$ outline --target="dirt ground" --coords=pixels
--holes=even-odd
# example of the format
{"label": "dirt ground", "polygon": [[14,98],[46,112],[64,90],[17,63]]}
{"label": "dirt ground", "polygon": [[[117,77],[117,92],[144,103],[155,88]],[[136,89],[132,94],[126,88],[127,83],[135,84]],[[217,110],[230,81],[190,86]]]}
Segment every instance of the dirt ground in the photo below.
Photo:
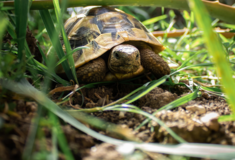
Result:
{"label": "dirt ground", "polygon": [[[221,97],[202,92],[202,96],[173,110],[164,110],[157,113],[156,117],[160,119],[178,135],[188,142],[193,142],[235,145],[235,122],[228,122],[218,123],[218,116],[230,114],[229,108],[225,100]],[[0,113],[0,159],[6,160],[19,159],[22,155],[31,124],[31,119],[33,118],[38,107],[36,103],[31,100],[22,99],[14,101],[10,98],[5,100],[0,104],[5,107]],[[115,111],[108,111],[106,112],[91,113],[95,116],[109,122],[119,125],[120,127],[130,129],[134,137],[144,142],[170,143],[174,144],[178,142],[170,136],[166,130],[155,122],[148,123],[137,131],[132,131],[146,118],[139,114]],[[117,152],[115,146],[102,142],[77,130],[66,123],[62,123],[62,128],[75,159],[91,160],[103,159],[105,160],[116,159],[123,159],[122,155]],[[94,88],[82,89],[84,100],[83,106],[79,106],[82,104],[82,97],[80,93],[74,94],[72,103],[64,104],[64,107],[73,109],[74,107],[81,108],[88,108],[106,105],[128,94],[141,85],[134,85],[148,80],[139,80],[125,84],[115,83],[107,85],[99,85]],[[157,109],[182,96],[190,93],[190,90],[185,87],[179,86],[170,87],[166,86],[161,86],[156,88],[133,104],[145,111],[152,114]],[[50,127],[41,126],[44,136],[45,134],[46,150],[49,151],[52,149],[51,132]],[[165,155],[149,153],[139,151],[144,159],[155,159],[159,158],[168,159]],[[38,139],[34,145],[34,150],[38,152],[41,144]],[[100,133],[109,135],[106,130],[99,130],[87,125]],[[59,94],[57,93],[51,96],[56,102]],[[65,159],[64,154],[59,154],[60,159]]]}
{"label": "dirt ground", "polygon": [[[221,115],[231,114],[228,105],[222,97],[216,96],[202,91],[202,96],[195,99],[179,107],[172,110],[163,110],[154,115],[161,120],[178,135],[188,142],[208,143],[219,144],[235,145],[235,122],[227,122],[219,123],[217,118]],[[20,97],[16,97],[11,93],[2,93],[0,99],[0,107],[3,108],[0,112],[0,160],[6,160],[21,159],[28,135],[32,126],[32,118],[35,117],[38,107],[37,103],[29,99]],[[72,109],[91,108],[105,105],[117,100],[128,94],[135,89],[149,81],[146,77],[141,78],[124,84],[118,82],[105,85],[98,85],[93,88],[86,88],[82,89],[82,96],[78,91],[74,94],[71,101],[63,104],[61,108]],[[115,124],[124,129],[128,129],[132,135],[132,138],[144,142],[168,143],[173,144],[177,143],[165,129],[153,121],[141,127],[137,132],[133,130],[142,123],[146,118],[139,114],[115,111],[107,111],[105,112],[89,113],[92,115],[108,122]],[[61,127],[65,135],[66,139],[75,159],[90,160],[100,160],[123,159],[124,157],[117,152],[116,147],[110,144],[104,143],[90,136],[85,134],[69,125],[61,120]],[[132,104],[149,113],[153,113],[159,108],[184,95],[191,93],[186,87],[176,85],[172,87],[166,86],[161,86],[156,88],[146,95]],[[34,147],[34,151],[41,151],[42,147],[46,151],[52,151],[52,140],[51,127],[41,123],[39,125],[39,132]],[[31,33],[27,29],[27,39],[31,52],[34,53],[36,59],[41,60],[36,47],[36,42]],[[137,151],[135,155],[141,155],[143,159],[170,159],[167,155]],[[108,130],[102,130],[86,124],[90,128],[94,129],[100,133],[117,138],[121,138],[119,136],[110,134]],[[57,103],[60,93],[56,93],[50,96]],[[11,38],[6,35],[3,42],[8,42]],[[66,159],[62,153],[59,154],[60,159]],[[45,122],[49,117],[44,116]],[[51,89],[58,88],[57,85]]]}

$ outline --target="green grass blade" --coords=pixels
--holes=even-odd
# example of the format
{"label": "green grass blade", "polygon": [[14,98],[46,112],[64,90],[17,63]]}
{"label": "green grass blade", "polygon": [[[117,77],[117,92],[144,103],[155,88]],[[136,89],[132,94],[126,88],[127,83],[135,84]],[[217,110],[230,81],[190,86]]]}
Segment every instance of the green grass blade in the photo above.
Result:
{"label": "green grass blade", "polygon": [[[157,112],[163,110],[167,110],[175,108],[188,102],[196,98],[201,96],[201,92],[199,90],[199,88],[194,91],[194,92],[184,96],[164,106],[160,108]],[[154,114],[156,114],[155,112]]]}
{"label": "green grass blade", "polygon": [[159,16],[146,20],[142,22],[144,25],[149,25],[155,23],[159,21],[167,18],[167,15],[163,15]]}
{"label": "green grass blade", "polygon": [[165,76],[164,76],[161,78],[157,80],[151,81],[146,88],[141,91],[140,91],[134,95],[128,98],[132,100],[130,100],[127,102],[125,103],[128,104],[129,104],[137,100],[142,97],[148,93],[156,87],[160,85],[166,81],[166,80],[169,76],[167,75]]}
{"label": "green grass blade", "polygon": [[202,1],[196,0],[188,0],[189,5],[192,11],[194,12],[198,26],[200,27],[203,32],[203,36],[210,55],[212,56],[212,60],[214,63],[217,70],[218,77],[221,78],[221,83],[223,86],[222,90],[224,91],[227,96],[229,104],[231,105],[231,109],[234,115],[235,111],[235,97],[234,99],[235,91],[235,83],[233,77],[232,79],[233,74],[232,70],[226,56],[227,54],[222,45],[218,37],[214,31],[213,30],[211,25],[212,23],[208,13]]}
{"label": "green grass blade", "polygon": [[148,93],[153,89],[158,86],[164,83],[168,77],[176,74],[177,74],[181,71],[189,68],[201,66],[211,66],[214,64],[210,63],[206,63],[202,64],[198,64],[189,66],[182,68],[180,68],[180,69],[176,71],[171,73],[170,75],[166,75],[161,78],[157,80],[151,81],[150,84],[144,84],[148,86],[147,87],[130,97],[128,98],[130,99],[132,99],[125,103],[128,104],[129,104],[137,100],[142,97]]}
{"label": "green grass blade", "polygon": [[[37,61],[35,61],[37,65],[37,69],[36,67],[35,69],[39,70],[37,71],[43,75],[50,74],[50,76],[54,78],[57,82],[63,84],[65,86],[69,85],[70,83],[67,81],[63,79],[53,72],[49,73],[48,68],[39,62]],[[34,67],[36,66],[31,66]]]}
{"label": "green grass blade", "polygon": [[18,45],[18,57],[21,61],[23,59],[25,55],[24,56],[25,39],[26,35],[27,19],[28,21],[29,0],[15,0],[14,7],[15,7],[16,25],[16,30]]}
{"label": "green grass blade", "polygon": [[36,137],[37,131],[39,124],[39,123],[41,116],[42,111],[42,107],[39,105],[36,116],[35,117],[33,121],[32,120],[33,124],[30,128],[30,132],[29,132],[30,134],[28,135],[26,143],[23,154],[22,159],[26,160],[30,160],[31,158],[30,159],[32,152],[33,148]]}
{"label": "green grass blade", "polygon": [[214,65],[213,63],[200,63],[202,64],[198,64],[187,66],[183,68],[180,67],[179,69],[171,73],[170,76],[172,76],[179,73],[179,72],[184,70],[187,69],[195,67],[210,67]]}
{"label": "green grass blade", "polygon": [[[131,99],[125,104],[129,104],[137,100],[145,95],[151,91],[151,90],[165,82],[168,77],[179,73],[179,72],[189,68],[204,66],[203,67],[213,66],[213,64],[211,63],[202,63],[204,64],[189,65],[191,66],[183,67],[184,68],[179,67],[179,69],[174,72],[173,72],[169,75],[167,75],[157,80],[155,80],[149,83],[149,82],[138,88],[129,94],[124,97],[120,99],[116,102],[112,103],[112,105],[113,105],[118,102],[122,101],[126,99]],[[102,107],[104,108],[111,105],[109,105]],[[137,94],[134,94],[135,93]]]}
{"label": "green grass blade", "polygon": [[201,89],[206,91],[212,94],[217,95],[223,97],[225,97],[224,93],[220,90],[222,89],[209,87],[200,86]]}
{"label": "green grass blade", "polygon": [[[122,111],[135,113],[140,114],[146,117],[150,120],[154,120],[155,121],[159,124],[164,127],[169,134],[179,142],[181,143],[185,143],[186,141],[180,137],[171,129],[167,126],[166,125],[166,124],[159,119],[154,116],[154,114],[152,114],[152,115],[148,113],[143,111],[136,107],[131,105],[127,105],[123,104],[125,105],[121,105],[111,106],[109,107],[104,109],[104,111]],[[130,107],[132,108],[129,108]]]}
{"label": "green grass blade", "polygon": [[66,138],[60,125],[59,120],[51,111],[49,114],[49,116],[53,124],[53,132],[55,135],[55,137],[57,137],[59,145],[61,149],[64,153],[67,160],[74,160],[73,156],[71,152],[68,144],[66,140]]}
{"label": "green grass blade", "polygon": [[14,40],[15,39],[17,38],[16,34],[14,30],[14,26],[10,23],[9,22],[7,29],[8,32]]}
{"label": "green grass blade", "polygon": [[67,60],[69,56],[70,56],[75,52],[84,48],[89,48],[87,47],[83,46],[85,47],[78,47],[71,51],[69,51],[71,52],[67,54],[57,62],[56,66],[57,66],[63,62],[63,61]]}
{"label": "green grass blade", "polygon": [[1,13],[0,11],[0,17],[1,21],[0,26],[0,49],[1,51],[2,44],[2,40],[6,27],[7,29],[8,22],[7,18],[4,17]]}
{"label": "green grass blade", "polygon": [[190,57],[182,63],[183,64],[176,69],[180,69],[186,67],[187,64],[197,56],[200,54],[204,53],[205,51],[206,50],[202,50],[198,51],[195,53]]}
{"label": "green grass blade", "polygon": [[[64,57],[65,55],[63,51],[62,46],[59,40],[59,37],[56,31],[52,20],[49,12],[47,11],[49,10],[41,10],[39,11],[45,26],[47,30],[47,32],[51,40],[53,47],[59,58],[60,59]],[[73,76],[68,63],[69,62],[65,61],[62,63],[63,69],[64,69],[66,74],[69,79],[73,79]]]}
{"label": "green grass blade", "polygon": [[[64,44],[66,49],[66,53],[71,53],[72,50],[71,49],[70,42],[69,41],[66,33],[65,30],[63,23],[62,17],[63,13],[61,15],[61,12],[59,2],[58,0],[53,0],[53,2],[55,9],[56,17],[58,22],[58,26],[59,30],[61,30],[62,35]],[[73,79],[74,79],[77,84],[78,82],[76,74],[75,66],[73,56],[70,54],[68,54],[68,59],[69,65],[73,75]],[[63,8],[65,8],[66,2],[67,1],[63,1],[63,6],[64,4]],[[65,10],[63,9],[62,9],[63,11]]]}
{"label": "green grass blade", "polygon": [[38,43],[37,46],[42,57],[44,62],[46,63],[44,64],[47,64],[47,60],[46,56],[43,51],[40,45]]}
{"label": "green grass blade", "polygon": [[218,121],[221,122],[234,121],[235,121],[235,114],[230,114],[232,115],[223,115],[219,117]]}

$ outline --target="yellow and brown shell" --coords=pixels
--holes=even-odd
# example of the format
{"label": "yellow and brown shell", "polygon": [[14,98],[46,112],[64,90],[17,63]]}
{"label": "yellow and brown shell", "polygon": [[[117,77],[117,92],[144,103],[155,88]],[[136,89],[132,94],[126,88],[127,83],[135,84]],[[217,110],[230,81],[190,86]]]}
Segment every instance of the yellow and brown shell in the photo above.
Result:
{"label": "yellow and brown shell", "polygon": [[85,7],[75,16],[68,19],[65,23],[65,29],[72,49],[82,46],[86,46],[89,47],[78,51],[73,54],[74,59],[76,68],[81,66],[86,63],[100,56],[109,50],[113,47],[122,43],[130,41],[142,41],[148,43],[157,54],[164,49],[164,48],[152,34],[146,29],[144,25],[132,16],[123,12],[123,11],[114,8],[106,7]]}

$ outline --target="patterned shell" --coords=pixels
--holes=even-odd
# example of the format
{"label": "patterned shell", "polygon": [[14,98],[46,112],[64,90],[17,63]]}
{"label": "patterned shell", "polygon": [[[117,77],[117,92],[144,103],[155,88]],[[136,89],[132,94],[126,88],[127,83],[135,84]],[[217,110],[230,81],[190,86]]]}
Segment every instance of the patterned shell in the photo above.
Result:
{"label": "patterned shell", "polygon": [[154,51],[158,53],[164,49],[164,48],[150,32],[136,19],[132,16],[127,14],[120,10],[108,7],[86,7],[77,14],[77,15],[68,19],[65,24],[65,29],[69,39],[72,49],[82,46],[86,46],[89,47],[78,51],[73,54],[74,62],[75,60],[75,67],[78,67],[100,56],[109,50],[113,47],[127,41],[142,41],[150,44]]}

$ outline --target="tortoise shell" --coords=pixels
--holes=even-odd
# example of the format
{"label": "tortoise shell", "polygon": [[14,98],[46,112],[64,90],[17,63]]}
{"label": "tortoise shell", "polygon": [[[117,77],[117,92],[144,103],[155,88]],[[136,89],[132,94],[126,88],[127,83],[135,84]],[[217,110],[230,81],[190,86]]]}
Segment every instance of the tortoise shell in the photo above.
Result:
{"label": "tortoise shell", "polygon": [[75,68],[79,67],[88,62],[100,56],[115,46],[125,42],[132,41],[142,41],[148,43],[152,48],[155,53],[159,53],[161,51],[165,49],[152,34],[146,29],[144,25],[132,16],[123,12],[123,11],[114,8],[106,7],[85,7],[75,16],[68,19],[65,23],[65,29],[72,49],[82,46],[86,46],[88,47],[74,53],[73,56],[75,63]]}

